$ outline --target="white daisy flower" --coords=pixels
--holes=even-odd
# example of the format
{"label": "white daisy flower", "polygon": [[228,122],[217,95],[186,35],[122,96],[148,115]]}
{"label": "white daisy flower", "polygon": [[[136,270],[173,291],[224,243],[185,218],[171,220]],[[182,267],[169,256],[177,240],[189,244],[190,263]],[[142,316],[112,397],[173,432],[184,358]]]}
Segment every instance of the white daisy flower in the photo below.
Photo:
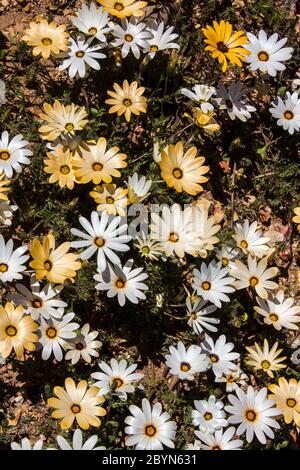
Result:
{"label": "white daisy flower", "polygon": [[52,284],[48,284],[41,289],[40,284],[34,274],[30,276],[30,290],[22,284],[16,284],[16,288],[17,292],[8,295],[8,299],[13,301],[17,305],[22,305],[24,308],[26,313],[31,315],[33,320],[37,320],[41,317],[48,319],[52,317],[60,319],[64,313],[64,308],[67,307],[67,303],[59,299],[59,295],[63,288],[63,285],[59,286],[56,286]]}
{"label": "white daisy flower", "polygon": [[12,178],[14,169],[18,173],[22,172],[21,164],[26,165],[30,164],[30,159],[26,157],[28,157],[33,155],[32,151],[27,148],[29,142],[23,139],[23,135],[20,134],[14,137],[9,142],[9,135],[7,131],[4,131],[1,136],[0,141],[0,175],[3,171],[8,178]]}
{"label": "white daisy flower", "polygon": [[187,313],[189,317],[188,320],[188,325],[193,328],[194,332],[200,335],[205,329],[212,332],[216,332],[217,328],[212,325],[216,325],[220,323],[220,319],[208,316],[217,310],[217,307],[214,305],[208,305],[206,301],[202,299],[197,298],[194,303],[191,302],[191,298],[187,296],[186,301]]}
{"label": "white daisy flower", "polygon": [[152,180],[147,180],[144,175],[140,177],[136,172],[131,176],[129,176],[127,185],[128,187],[128,192],[127,196],[129,204],[135,204],[140,202],[148,196],[152,184]]}
{"label": "white daisy flower", "polygon": [[227,294],[235,291],[235,289],[232,285],[235,278],[227,276],[229,272],[228,268],[222,268],[221,263],[216,263],[213,259],[207,266],[205,262],[201,262],[200,271],[196,269],[193,270],[193,281],[192,286],[197,292],[197,294],[205,300],[215,304],[219,308],[221,308],[222,302],[229,302],[230,300]]}
{"label": "white daisy flower", "polygon": [[268,325],[272,325],[275,329],[279,331],[283,328],[286,328],[292,330],[298,330],[300,326],[296,325],[300,322],[300,305],[294,305],[295,299],[291,297],[284,299],[284,291],[280,291],[274,296],[269,297],[269,299],[263,300],[256,296],[256,300],[259,305],[254,307],[256,312],[264,317],[264,323]]}
{"label": "white daisy flower", "polygon": [[299,131],[300,125],[300,100],[299,96],[297,92],[291,94],[287,91],[286,96],[284,101],[278,96],[275,102],[272,103],[272,108],[269,109],[274,118],[277,119],[277,125],[281,126],[291,134],[295,131]]}
{"label": "white daisy flower", "polygon": [[136,243],[132,244],[138,249],[140,256],[148,259],[154,261],[158,260],[158,258],[162,256],[162,250],[160,244],[152,240],[151,240],[149,236],[145,236],[144,232],[141,237],[136,236]]}
{"label": "white daisy flower", "polygon": [[240,251],[235,247],[223,244],[221,248],[217,248],[215,251],[216,258],[221,262],[223,267],[227,267],[228,266],[230,268],[233,261],[240,256]]}
{"label": "white daisy flower", "polygon": [[173,26],[165,28],[164,22],[159,23],[154,22],[153,26],[146,29],[150,32],[151,37],[146,40],[146,45],[143,51],[144,53],[148,53],[148,54],[152,59],[158,51],[169,49],[180,49],[180,46],[173,40],[178,39],[179,35],[173,32],[174,28]]}
{"label": "white daisy flower", "polygon": [[237,118],[245,123],[251,116],[251,112],[256,111],[256,108],[250,105],[246,102],[242,88],[242,83],[239,81],[231,84],[227,90],[223,83],[219,81],[216,100],[221,110],[222,109],[226,109],[231,120],[235,120]]}
{"label": "white daisy flower", "polygon": [[18,208],[19,207],[15,205],[11,205],[9,201],[4,201],[0,200],[0,225],[7,226],[11,226],[13,217],[13,212],[15,212]]}
{"label": "white daisy flower", "polygon": [[29,255],[23,255],[27,250],[27,246],[22,246],[13,251],[14,245],[13,240],[10,238],[6,244],[5,240],[1,234],[0,236],[0,280],[4,283],[23,278],[22,272],[26,270],[25,262],[29,259]]}
{"label": "white daisy flower", "polygon": [[180,93],[199,104],[201,109],[203,113],[208,113],[214,110],[214,106],[209,101],[216,93],[216,88],[211,86],[200,84],[196,84],[198,85],[193,86],[192,91],[187,88],[180,89]]}
{"label": "white daisy flower", "polygon": [[57,443],[60,449],[66,451],[74,450],[76,451],[80,450],[84,451],[89,450],[105,450],[107,449],[103,446],[94,447],[97,445],[98,436],[94,435],[90,437],[83,443],[83,437],[81,429],[76,429],[73,434],[72,443],[71,445],[64,437],[60,436],[56,436]]}
{"label": "white daisy flower", "polygon": [[211,434],[204,433],[200,431],[195,431],[195,435],[200,439],[200,441],[196,441],[198,445],[199,450],[224,450],[222,451],[229,450],[241,450],[243,445],[243,441],[238,439],[233,439],[236,433],[235,427],[231,427],[225,430],[222,429],[218,430]]}
{"label": "white daisy flower", "polygon": [[65,55],[64,54],[65,59],[59,67],[60,72],[68,68],[69,77],[73,78],[77,76],[84,78],[88,70],[91,68],[95,70],[100,70],[100,66],[99,62],[94,59],[102,59],[107,58],[105,54],[98,52],[102,46],[98,44],[99,45],[91,45],[93,38],[87,39],[83,36],[79,36],[76,41],[69,37],[69,48]]}
{"label": "white daisy flower", "polygon": [[131,302],[137,304],[141,300],[145,300],[146,297],[143,291],[148,290],[148,286],[142,282],[149,277],[147,273],[143,272],[143,268],[138,268],[132,269],[133,264],[133,260],[129,260],[124,266],[125,267],[114,265],[114,271],[110,265],[109,268],[109,273],[107,272],[102,273],[98,271],[99,274],[94,275],[94,279],[99,282],[96,286],[96,289],[102,291],[107,291],[107,297],[110,298],[117,296],[118,300],[120,306],[124,306],[127,298]]}
{"label": "white daisy flower", "polygon": [[12,442],[11,445],[11,449],[14,450],[19,450],[23,451],[32,450],[42,450],[43,444],[43,440],[41,439],[37,441],[32,445],[29,439],[27,438],[23,438],[20,444],[16,442]]}
{"label": "white daisy flower", "polygon": [[81,329],[79,334],[74,339],[69,341],[65,343],[64,348],[67,351],[65,355],[65,360],[71,360],[71,364],[76,364],[80,360],[81,356],[86,363],[90,363],[92,359],[91,357],[99,357],[99,352],[97,351],[102,345],[101,341],[95,340],[100,333],[96,331],[90,331],[90,326],[87,322]]}
{"label": "white daisy flower", "polygon": [[269,38],[264,30],[261,29],[257,37],[251,33],[246,34],[250,42],[242,47],[250,51],[250,55],[246,56],[246,59],[249,64],[252,71],[259,70],[270,75],[270,76],[275,77],[277,72],[285,70],[286,66],[282,62],[290,59],[294,49],[290,47],[282,48],[286,43],[288,38],[284,38],[280,40],[277,33],[272,34]]}
{"label": "white daisy flower", "polygon": [[133,404],[129,408],[132,415],[125,418],[125,422],[128,426],[124,429],[127,435],[125,442],[126,446],[135,446],[135,450],[162,450],[164,446],[170,448],[174,448],[174,441],[176,434],[177,425],[174,421],[170,421],[170,417],[169,413],[163,411],[161,403],[155,403],[152,409],[150,403],[147,399],[143,399],[142,404],[142,409]]}
{"label": "white daisy flower", "polygon": [[114,35],[115,39],[112,43],[113,47],[118,47],[122,46],[121,50],[121,54],[123,58],[127,57],[127,56],[131,50],[136,59],[140,59],[140,49],[146,48],[147,44],[146,40],[152,36],[146,29],[146,23],[140,22],[133,18],[129,21],[125,18],[121,22],[122,26],[118,25],[119,24],[110,23],[111,30],[113,35]]}
{"label": "white daisy flower", "polygon": [[165,356],[166,361],[166,365],[170,368],[170,373],[174,375],[178,375],[180,380],[194,380],[194,374],[208,370],[208,362],[207,358],[205,354],[201,354],[201,347],[194,345],[192,345],[186,349],[182,342],[179,342],[176,349],[173,345],[169,349],[170,353]]}
{"label": "white daisy flower", "polygon": [[211,395],[208,400],[204,400],[194,401],[195,410],[192,410],[192,422],[194,426],[198,426],[203,432],[212,433],[217,430],[223,427],[227,426],[226,414],[223,409],[224,405],[221,401],[217,401],[215,396]]}
{"label": "white daisy flower", "polygon": [[266,436],[271,439],[275,438],[272,428],[279,429],[280,425],[271,417],[280,415],[280,411],[274,407],[276,401],[268,399],[267,398],[268,391],[266,387],[262,388],[258,391],[255,391],[252,386],[249,386],[246,392],[239,388],[236,389],[236,395],[228,394],[228,398],[230,405],[225,407],[226,411],[232,415],[228,419],[229,424],[240,424],[236,432],[238,436],[246,433],[246,439],[250,444],[253,440],[255,435],[261,444],[266,444]]}
{"label": "white daisy flower", "polygon": [[73,312],[71,312],[63,316],[61,320],[57,320],[52,318],[46,321],[45,319],[41,317],[40,322],[40,327],[39,331],[40,335],[39,343],[43,346],[42,355],[42,360],[48,360],[52,353],[53,353],[56,360],[60,362],[63,358],[63,353],[61,351],[65,349],[65,345],[67,341],[76,337],[76,330],[81,326],[77,323],[71,323],[71,321],[75,315]]}
{"label": "white daisy flower", "polygon": [[199,440],[195,440],[194,442],[187,445],[186,450],[190,450],[195,451],[201,450],[201,442]]}
{"label": "white daisy flower", "polygon": [[267,268],[268,261],[267,257],[263,258],[258,261],[256,258],[249,255],[248,258],[248,265],[246,265],[239,260],[236,260],[231,267],[230,272],[237,280],[233,282],[236,289],[241,289],[250,287],[254,288],[259,297],[266,300],[268,297],[268,293],[267,289],[273,290],[278,288],[278,284],[269,280],[278,274],[278,267]]}
{"label": "white daisy flower", "polygon": [[206,259],[208,252],[214,250],[214,245],[219,242],[219,238],[215,236],[222,227],[218,224],[217,225],[214,215],[209,216],[208,209],[202,204],[200,203],[195,206],[187,207],[185,210],[186,214],[191,216],[192,222],[193,230],[196,235],[200,240],[200,246],[196,251],[196,255]]}
{"label": "white daisy flower", "polygon": [[114,264],[119,264],[121,261],[114,251],[125,252],[129,250],[127,243],[131,240],[130,236],[125,234],[128,228],[127,224],[120,225],[122,220],[121,217],[117,216],[111,217],[104,210],[100,215],[95,211],[91,213],[91,223],[83,217],[78,218],[80,223],[86,232],[84,232],[74,228],[70,229],[72,234],[81,238],[83,240],[71,242],[70,246],[77,249],[80,248],[85,248],[80,254],[80,259],[90,259],[97,251],[97,263],[99,272],[103,272],[107,265],[107,259]]}
{"label": "white daisy flower", "polygon": [[242,388],[247,386],[248,377],[242,370],[237,367],[236,366],[236,370],[233,370],[229,373],[225,374],[220,377],[216,377],[215,380],[216,383],[225,383],[226,385],[226,392],[230,392],[235,391],[238,387]]}
{"label": "white daisy flower", "polygon": [[235,352],[230,352],[234,349],[234,344],[230,342],[226,343],[226,335],[222,335],[216,340],[215,344],[212,338],[206,336],[205,340],[206,346],[203,347],[203,352],[206,352],[209,360],[209,368],[211,368],[216,377],[220,377],[224,374],[228,374],[236,370],[237,365],[232,362],[240,358],[240,354]]}
{"label": "white daisy flower", "polygon": [[82,6],[77,12],[77,16],[71,17],[71,21],[76,28],[87,36],[93,36],[91,37],[96,38],[101,42],[106,42],[106,38],[105,34],[110,31],[110,27],[108,26],[109,18],[109,13],[103,10],[103,8],[95,5],[95,3],[91,3],[89,6],[84,4]]}
{"label": "white daisy flower", "polygon": [[254,256],[260,257],[264,256],[270,252],[270,248],[267,244],[270,240],[269,238],[262,236],[262,230],[258,229],[258,225],[256,221],[250,224],[248,220],[245,220],[243,224],[237,223],[234,228],[235,233],[232,237],[236,242],[237,246],[246,254],[250,254]]}
{"label": "white daisy flower", "polygon": [[91,377],[97,381],[93,384],[99,388],[99,395],[104,396],[111,392],[117,393],[122,400],[127,400],[127,393],[133,393],[135,389],[134,383],[143,379],[144,375],[140,373],[134,372],[137,368],[137,364],[128,365],[127,361],[123,359],[119,361],[113,358],[110,362],[110,365],[102,361],[98,364],[102,372],[96,372],[91,374]]}

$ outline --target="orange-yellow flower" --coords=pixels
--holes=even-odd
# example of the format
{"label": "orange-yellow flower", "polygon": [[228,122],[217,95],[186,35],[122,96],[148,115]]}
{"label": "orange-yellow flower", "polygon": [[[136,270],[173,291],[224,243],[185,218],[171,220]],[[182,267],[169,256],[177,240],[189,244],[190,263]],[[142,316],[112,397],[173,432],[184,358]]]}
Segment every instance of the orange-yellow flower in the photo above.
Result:
{"label": "orange-yellow flower", "polygon": [[147,1],[125,0],[97,0],[100,5],[112,15],[122,19],[124,17],[134,15],[132,16],[139,17],[144,15],[143,7],[147,6]]}
{"label": "orange-yellow flower", "polygon": [[115,82],[113,85],[115,91],[107,91],[107,94],[112,97],[104,102],[113,106],[109,109],[109,113],[117,113],[120,117],[123,113],[128,123],[131,118],[131,114],[140,115],[141,112],[146,113],[147,111],[147,99],[141,95],[145,92],[145,87],[138,87],[137,81],[133,81],[130,85],[127,80],[124,80],[122,87]]}
{"label": "orange-yellow flower", "polygon": [[74,172],[73,165],[77,160],[79,158],[77,154],[73,155],[69,149],[64,150],[64,149],[61,145],[60,147],[56,147],[54,151],[47,153],[48,159],[45,159],[44,163],[45,163],[44,171],[51,175],[49,179],[49,183],[54,183],[58,182],[60,187],[63,188],[66,186],[71,190],[74,188],[74,182],[76,179]]}
{"label": "orange-yellow flower", "polygon": [[29,45],[33,47],[33,55],[37,57],[40,53],[44,59],[48,59],[51,54],[58,54],[63,51],[68,51],[68,40],[69,34],[65,31],[66,27],[65,25],[58,25],[54,22],[49,23],[44,19],[38,23],[32,22],[29,28],[25,30],[25,34],[22,39]]}
{"label": "orange-yellow flower", "polygon": [[300,230],[300,207],[297,207],[293,209],[293,211],[295,215],[292,219],[293,222],[298,224],[297,229],[299,232]]}
{"label": "orange-yellow flower", "polygon": [[272,393],[267,397],[276,401],[276,406],[282,413],[284,417],[284,421],[289,424],[293,421],[295,422],[296,426],[300,427],[300,382],[293,378],[288,381],[283,377],[279,377],[278,385],[276,384],[271,384],[268,388]]}

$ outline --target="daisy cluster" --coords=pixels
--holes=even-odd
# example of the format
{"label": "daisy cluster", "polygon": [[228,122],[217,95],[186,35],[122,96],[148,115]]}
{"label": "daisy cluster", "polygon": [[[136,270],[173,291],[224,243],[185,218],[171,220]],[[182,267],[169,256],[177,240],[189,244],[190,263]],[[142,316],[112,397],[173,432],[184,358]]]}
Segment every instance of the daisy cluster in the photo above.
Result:
{"label": "daisy cluster", "polygon": [[[180,139],[181,131],[170,141],[154,143],[153,158],[148,162],[162,178],[155,182],[148,172],[130,170],[132,159],[121,142],[93,132],[89,109],[71,102],[57,99],[44,103],[38,115],[38,133],[43,151],[43,171],[59,193],[77,190],[89,215],[74,217],[62,244],[54,231],[33,236],[27,243],[12,235],[7,237],[8,229],[0,234],[0,284],[4,294],[0,309],[0,354],[3,361],[44,361],[52,367],[67,363],[63,384],[54,386],[46,404],[63,432],[73,429],[73,434],[56,435],[55,450],[102,450],[100,434],[83,434],[91,429],[108,426],[119,406],[127,412],[119,427],[121,436],[111,443],[112,448],[128,447],[138,449],[157,450],[176,447],[182,436],[179,414],[184,414],[187,425],[185,448],[195,450],[238,450],[251,447],[252,441],[267,446],[284,427],[294,433],[300,429],[300,382],[292,374],[297,361],[281,339],[299,330],[300,306],[280,283],[276,258],[279,248],[258,222],[233,215],[231,227],[209,199],[203,197],[213,165],[191,141]],[[121,69],[127,56],[145,66],[160,53],[169,58],[180,49],[181,37],[168,25],[154,16],[144,0],[99,0],[82,6],[72,16],[68,26],[42,19],[31,23],[22,38],[31,48],[34,56],[46,62],[51,59],[60,72],[67,70],[69,77],[76,80],[90,78],[113,58]],[[185,331],[170,337],[160,353],[166,385],[180,395],[182,410],[175,411],[162,396],[148,394],[147,374],[138,355],[135,362],[129,353],[106,359],[102,335],[95,320],[85,323],[66,293],[78,287],[81,273],[88,267],[96,296],[124,314],[139,303],[146,311],[156,277],[156,268],[174,266],[181,274],[181,284],[175,287],[182,293],[180,304],[167,304],[164,291],[155,298],[157,312],[183,324]],[[203,28],[204,53],[210,53],[225,74],[229,67],[244,68],[250,74],[272,80],[284,70],[294,51],[277,33],[235,31],[229,22],[221,20]],[[229,119],[244,122],[252,119],[258,109],[251,104],[244,82],[230,77],[211,84],[197,83],[177,90],[176,99],[188,98],[186,117],[191,121],[187,127],[197,126],[212,139],[226,124]],[[8,199],[13,180],[32,165],[34,144],[4,130],[0,139],[0,227],[10,227],[17,206]],[[113,89],[107,89],[107,114],[117,114],[126,133],[134,119],[142,119],[152,105],[150,89],[142,85],[141,76],[113,83]],[[300,94],[292,89],[283,96],[275,96],[269,111],[284,130],[293,135],[300,127]],[[262,330],[258,340],[255,333],[242,342],[230,334],[229,310],[239,296],[246,298],[249,307],[239,325],[251,316],[251,328]],[[43,439],[33,443],[25,438],[10,445],[13,450],[41,450],[44,446]],[[163,189],[173,196],[156,211],[152,206],[153,199]],[[293,220],[300,228],[300,209],[295,207]],[[82,365],[83,377],[77,378],[78,364]],[[188,196],[190,203],[183,206],[181,196]],[[136,220],[137,207],[142,215]],[[192,400],[187,396],[192,389]]]}

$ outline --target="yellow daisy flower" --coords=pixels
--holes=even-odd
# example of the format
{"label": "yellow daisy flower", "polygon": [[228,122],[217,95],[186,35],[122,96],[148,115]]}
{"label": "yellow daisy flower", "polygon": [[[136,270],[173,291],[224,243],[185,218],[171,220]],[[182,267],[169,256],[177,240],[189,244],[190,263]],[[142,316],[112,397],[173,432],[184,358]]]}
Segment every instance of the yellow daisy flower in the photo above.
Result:
{"label": "yellow daisy flower", "polygon": [[4,173],[0,173],[0,200],[7,201],[8,201],[8,198],[6,193],[10,191],[10,180],[4,179],[5,178],[5,174]]}
{"label": "yellow daisy flower", "polygon": [[74,161],[75,175],[81,183],[85,184],[91,181],[95,184],[99,184],[100,182],[111,183],[113,177],[120,177],[121,173],[117,169],[127,167],[127,163],[124,161],[128,155],[119,153],[119,147],[114,147],[108,150],[107,149],[107,140],[101,136],[95,145],[90,145],[87,150],[82,149],[81,154],[82,157]]}
{"label": "yellow daisy flower", "polygon": [[30,251],[33,261],[30,262],[30,267],[34,268],[37,279],[41,280],[46,277],[49,282],[60,284],[63,284],[66,279],[70,279],[73,283],[73,279],[76,275],[76,271],[81,268],[81,262],[77,260],[79,255],[72,253],[68,253],[70,247],[70,243],[66,242],[62,244],[55,249],[55,239],[51,233],[44,237],[42,244],[38,239],[34,239],[31,245]]}
{"label": "yellow daisy flower", "polygon": [[221,66],[224,73],[227,69],[227,60],[240,67],[242,66],[242,61],[246,60],[245,56],[251,53],[241,46],[243,46],[249,42],[247,37],[243,31],[238,31],[232,34],[232,25],[222,19],[221,22],[213,21],[213,27],[208,25],[202,29],[206,39],[203,41],[209,45],[205,47],[205,50],[212,52],[212,57],[217,58]]}
{"label": "yellow daisy flower", "polygon": [[205,157],[197,157],[197,147],[192,147],[184,153],[184,149],[183,142],[179,141],[176,145],[168,145],[161,153],[161,159],[159,163],[162,178],[164,179],[169,187],[174,187],[177,192],[181,192],[184,191],[191,195],[195,195],[204,190],[200,184],[209,181],[204,175],[209,171],[209,166],[203,166],[205,161]]}
{"label": "yellow daisy flower", "polygon": [[43,108],[44,112],[39,115],[40,119],[44,121],[42,126],[38,129],[43,140],[53,141],[62,135],[70,137],[75,135],[76,131],[82,130],[88,122],[86,118],[87,114],[84,107],[80,107],[72,103],[73,104],[65,106],[56,100],[53,105],[53,106],[48,103],[44,103]]}
{"label": "yellow daisy flower", "polygon": [[265,338],[264,340],[263,349],[255,342],[254,347],[246,347],[247,352],[248,350],[249,355],[246,363],[254,367],[255,370],[263,370],[269,377],[273,378],[274,376],[272,371],[276,371],[288,367],[283,362],[286,358],[286,356],[278,357],[282,351],[282,349],[277,349],[278,345],[277,341],[270,350],[268,342]]}
{"label": "yellow daisy flower", "polygon": [[297,427],[300,427],[300,382],[293,378],[288,381],[283,377],[279,377],[278,385],[276,384],[271,384],[268,388],[273,393],[269,395],[268,398],[273,399],[276,403],[276,407],[280,410],[284,417],[284,421],[289,425],[293,420]]}
{"label": "yellow daisy flower", "polygon": [[24,350],[33,351],[35,350],[35,345],[38,341],[38,336],[34,332],[38,330],[39,326],[36,322],[34,322],[30,315],[26,315],[23,307],[19,306],[15,308],[12,303],[7,302],[4,307],[0,305],[0,353],[3,358],[7,358],[13,349],[17,359],[22,360],[24,359]]}
{"label": "yellow daisy flower", "polygon": [[33,47],[33,55],[37,57],[40,53],[44,59],[48,59],[51,54],[58,54],[63,51],[68,51],[68,40],[69,34],[65,30],[67,25],[58,25],[54,22],[49,23],[44,19],[38,23],[32,22],[29,28],[25,30],[25,34],[22,39],[29,45]]}
{"label": "yellow daisy flower", "polygon": [[66,186],[71,190],[74,188],[74,182],[76,179],[74,172],[73,165],[79,158],[75,153],[75,157],[69,149],[65,150],[60,145],[52,152],[47,152],[48,159],[44,160],[45,165],[44,170],[46,173],[51,174],[49,181],[51,183],[55,183],[58,181],[60,187],[63,188]]}
{"label": "yellow daisy flower", "polygon": [[194,119],[197,126],[202,128],[209,133],[212,133],[217,132],[220,130],[220,126],[216,121],[214,117],[217,114],[213,111],[205,113],[199,108],[194,108],[193,111]]}
{"label": "yellow daisy flower", "polygon": [[147,99],[141,95],[145,92],[145,87],[138,87],[138,82],[136,81],[132,82],[129,86],[128,80],[124,80],[121,88],[120,84],[114,83],[113,86],[115,91],[107,91],[107,94],[112,97],[112,98],[105,101],[105,103],[113,105],[109,110],[109,114],[116,113],[120,116],[124,114],[128,123],[131,118],[131,114],[140,115],[141,112],[146,113],[147,111]]}
{"label": "yellow daisy flower", "polygon": [[[299,232],[300,230],[300,207],[297,207],[293,209],[293,211],[295,215],[292,219],[293,222],[298,224],[297,229]],[[1,181],[0,183],[1,185]]]}
{"label": "yellow daisy flower", "polygon": [[104,9],[108,11],[110,15],[112,15],[122,19],[123,18],[133,15],[134,17],[139,17],[144,15],[143,7],[147,6],[147,2],[143,1],[129,0],[97,0],[100,5],[104,7]]}
{"label": "yellow daisy flower", "polygon": [[55,409],[52,413],[52,417],[56,419],[62,419],[60,424],[61,428],[65,430],[70,428],[75,420],[80,427],[85,430],[92,426],[99,427],[101,422],[98,416],[106,416],[106,410],[100,406],[104,401],[104,397],[97,395],[99,388],[95,386],[88,387],[88,384],[86,380],[81,380],[77,385],[72,378],[69,377],[65,379],[65,388],[58,386],[54,387],[54,393],[58,398],[53,397],[48,399],[48,405]]}
{"label": "yellow daisy flower", "polygon": [[97,211],[106,211],[110,215],[116,215],[125,216],[128,201],[127,197],[128,189],[119,188],[114,184],[105,184],[102,186],[96,186],[93,191],[90,192],[91,197],[94,199],[97,204]]}

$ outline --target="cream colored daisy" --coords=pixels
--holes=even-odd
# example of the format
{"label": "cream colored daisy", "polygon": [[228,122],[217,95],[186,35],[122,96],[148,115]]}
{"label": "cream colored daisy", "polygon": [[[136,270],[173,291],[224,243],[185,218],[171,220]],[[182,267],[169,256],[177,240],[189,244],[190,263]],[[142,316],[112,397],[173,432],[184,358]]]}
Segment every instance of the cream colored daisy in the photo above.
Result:
{"label": "cream colored daisy", "polygon": [[140,115],[141,112],[146,113],[147,111],[147,99],[143,95],[145,88],[143,87],[138,87],[138,82],[134,81],[130,85],[127,80],[123,80],[122,88],[119,84],[115,83],[113,85],[115,91],[107,91],[107,94],[112,97],[104,102],[113,106],[109,110],[109,114],[116,113],[120,116],[125,113],[125,118],[128,123],[131,118],[131,114]]}
{"label": "cream colored daisy", "polygon": [[297,225],[297,230],[300,231],[300,207],[297,207],[293,209],[293,211],[295,215],[292,219],[293,222],[299,225]]}
{"label": "cream colored daisy", "polygon": [[8,198],[6,193],[9,192],[10,188],[10,180],[5,179],[5,175],[4,173],[0,173],[0,201],[8,201]]}
{"label": "cream colored daisy", "polygon": [[75,135],[76,131],[82,130],[88,122],[87,118],[87,113],[83,107],[80,107],[74,104],[66,105],[62,105],[59,101],[55,100],[53,106],[48,103],[44,103],[43,107],[44,111],[39,116],[43,123],[39,129],[42,139],[50,141],[54,141],[59,137],[70,137]]}
{"label": "cream colored daisy", "polygon": [[261,370],[266,373],[269,377],[273,378],[274,376],[273,372],[288,367],[282,362],[287,358],[284,356],[278,357],[282,351],[282,349],[277,349],[278,345],[278,342],[274,343],[274,344],[270,350],[268,340],[264,338],[263,349],[255,342],[254,347],[245,347],[249,354],[247,361],[246,361],[248,365],[253,366],[256,371]]}
{"label": "cream colored daisy", "polygon": [[48,159],[45,159],[44,163],[45,163],[44,171],[51,175],[49,179],[49,183],[54,183],[58,182],[60,187],[63,188],[67,186],[71,191],[74,187],[74,183],[76,179],[73,166],[79,159],[78,155],[73,156],[72,152],[69,149],[65,150],[61,147],[58,147],[52,152],[47,153]]}
{"label": "cream colored daisy", "polygon": [[215,117],[216,113],[213,111],[203,112],[201,108],[194,108],[193,111],[193,118],[192,118],[197,126],[203,129],[208,133],[212,133],[217,132],[220,130],[220,126],[215,119]]}
{"label": "cream colored daisy", "polygon": [[49,23],[43,18],[39,23],[31,22],[29,28],[25,30],[25,34],[21,40],[25,41],[29,46],[33,47],[33,55],[37,56],[41,54],[44,59],[49,59],[51,54],[59,54],[60,52],[68,50],[68,39],[69,35],[66,31],[66,25],[58,25],[54,22]]}
{"label": "cream colored daisy", "polygon": [[111,149],[107,149],[107,142],[105,138],[100,137],[95,145],[89,145],[88,150],[82,149],[82,158],[78,159],[74,161],[75,175],[83,184],[93,181],[93,183],[97,185],[102,182],[111,183],[113,177],[120,177],[121,175],[119,168],[124,168],[128,165],[125,161],[128,155],[119,152],[119,147],[112,147]]}
{"label": "cream colored daisy", "polygon": [[143,8],[147,6],[147,1],[125,0],[97,0],[100,5],[104,7],[104,10],[108,11],[110,15],[115,16],[121,19],[126,17],[131,16],[139,17],[144,15],[144,11]]}
{"label": "cream colored daisy", "polygon": [[272,393],[267,397],[274,400],[276,404],[276,407],[280,410],[284,417],[284,421],[289,424],[293,421],[297,427],[300,427],[300,381],[298,381],[294,378],[292,378],[288,381],[283,377],[279,377],[278,384],[271,384],[268,388]]}
{"label": "cream colored daisy", "polygon": [[125,216],[127,207],[127,197],[128,189],[119,188],[114,184],[105,184],[101,186],[96,186],[93,191],[90,192],[91,197],[94,199],[97,204],[97,211],[106,211],[108,215],[116,215]]}

